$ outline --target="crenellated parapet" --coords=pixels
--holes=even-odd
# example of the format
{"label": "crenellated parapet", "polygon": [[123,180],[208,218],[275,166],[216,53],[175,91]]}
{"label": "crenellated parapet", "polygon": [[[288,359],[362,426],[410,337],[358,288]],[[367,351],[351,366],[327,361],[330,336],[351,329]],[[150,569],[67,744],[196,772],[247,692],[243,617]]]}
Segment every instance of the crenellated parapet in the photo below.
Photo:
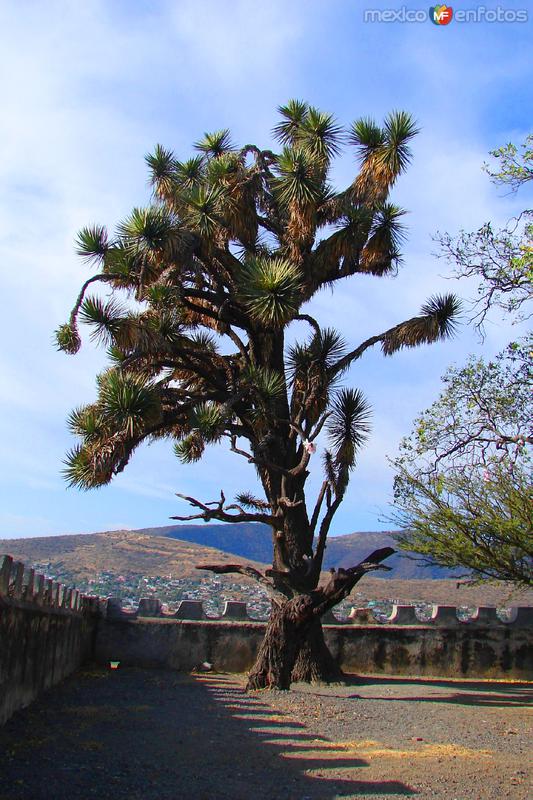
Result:
{"label": "crenellated parapet", "polygon": [[371,608],[352,608],[347,620],[339,622],[350,622],[356,625],[382,624],[387,625],[425,625],[450,628],[466,626],[484,627],[500,626],[533,627],[533,607],[516,607],[501,609],[494,607],[479,607],[466,609],[466,607],[431,604],[416,605],[393,604],[390,614],[386,615],[377,609]]}
{"label": "crenellated parapet", "polygon": [[[466,626],[477,627],[533,627],[533,607],[516,607],[503,611],[493,607],[480,607],[470,610],[466,613],[463,607],[439,605],[428,605],[424,606],[393,604],[391,613],[386,615],[379,611],[371,608],[353,608],[347,617],[337,617],[333,612],[329,612],[321,619],[325,625],[362,625],[427,626],[454,628]],[[120,598],[109,598],[107,602],[107,617],[128,619],[143,618],[159,618],[183,620],[201,620],[213,622],[232,621],[265,622],[268,616],[259,616],[250,613],[249,604],[239,601],[226,601],[222,614],[216,617],[208,615],[201,600],[182,600],[175,612],[167,613],[163,611],[161,602],[154,597],[140,599],[137,610],[123,610]]]}
{"label": "crenellated parapet", "polygon": [[214,621],[244,621],[257,622],[262,620],[249,616],[247,603],[239,601],[226,601],[221,615],[216,617],[207,614],[202,601],[196,600],[181,600],[175,612],[167,613],[163,611],[161,602],[153,597],[140,599],[137,610],[124,610],[120,598],[111,597],[107,599],[106,612],[107,618],[121,618],[125,619],[146,618],[160,618],[195,621],[199,620]]}
{"label": "crenellated parapet", "polygon": [[53,609],[67,611],[73,613],[94,612],[101,610],[102,602],[101,598],[85,595],[72,586],[66,586],[47,577],[26,566],[23,562],[16,561],[9,555],[0,556],[0,597],[22,604],[49,610]]}
{"label": "crenellated parapet", "polygon": [[[140,599],[137,610],[124,610],[121,598],[103,598],[85,595],[72,586],[66,586],[43,575],[15,560],[9,555],[0,556],[0,596],[21,604],[76,613],[87,611],[98,612],[110,619],[115,618],[133,619],[140,618],[154,618],[197,621],[234,621],[265,622],[268,616],[261,616],[246,602],[231,600],[226,601],[221,616],[208,615],[201,600],[182,600],[174,612],[164,612],[162,602],[154,596]],[[390,613],[386,614],[378,608],[353,608],[348,616],[337,616],[335,612],[330,611],[321,619],[325,625],[350,625],[429,626],[446,628],[475,627],[533,627],[533,607],[514,607],[506,610],[485,606],[467,609],[450,605],[412,604],[392,604]]]}

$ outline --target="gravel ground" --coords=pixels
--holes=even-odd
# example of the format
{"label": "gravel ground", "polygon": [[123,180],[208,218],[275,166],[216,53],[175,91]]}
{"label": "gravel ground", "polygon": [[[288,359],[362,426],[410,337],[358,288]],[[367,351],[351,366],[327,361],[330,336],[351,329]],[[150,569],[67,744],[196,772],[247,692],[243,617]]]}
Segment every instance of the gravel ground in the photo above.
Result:
{"label": "gravel ground", "polygon": [[505,798],[528,799],[528,764],[531,760],[528,702],[533,698],[533,684],[385,678],[356,679],[343,686],[326,687],[295,686],[293,691],[245,694],[241,675],[184,675],[173,672],[126,669],[107,671],[96,668],[77,673],[7,722],[0,732],[0,800],[89,800],[94,797],[113,800],[331,800],[338,798],[371,798],[375,800],[405,796],[446,800],[488,800]]}

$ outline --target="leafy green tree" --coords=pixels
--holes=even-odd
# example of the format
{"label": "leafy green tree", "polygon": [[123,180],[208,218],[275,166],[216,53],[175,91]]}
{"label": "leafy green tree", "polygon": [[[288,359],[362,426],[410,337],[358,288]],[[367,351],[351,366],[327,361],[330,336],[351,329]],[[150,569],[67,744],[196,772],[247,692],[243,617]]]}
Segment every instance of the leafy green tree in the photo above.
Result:
{"label": "leafy green tree", "polygon": [[[489,222],[473,233],[462,231],[455,237],[447,233],[436,236],[441,248],[440,253],[454,268],[454,276],[478,279],[477,299],[473,302],[473,314],[472,318],[480,332],[484,333],[484,322],[491,308],[499,308],[514,321],[522,321],[531,317],[531,301],[533,297],[533,211],[526,209],[516,219],[512,219],[505,228],[497,229]],[[503,186],[514,192],[533,179],[533,135],[529,135],[520,150],[512,143],[490,152],[498,163],[498,169],[485,164],[485,170],[496,185]]]}
{"label": "leafy green tree", "polygon": [[[338,387],[338,382],[369,347],[379,344],[385,354],[446,338],[453,333],[459,303],[452,295],[430,298],[418,314],[350,348],[335,330],[323,327],[301,308],[321,289],[359,275],[380,277],[394,274],[400,261],[403,210],[388,201],[389,192],[410,161],[409,143],[418,130],[406,112],[390,113],[382,126],[361,118],[346,132],[331,115],[296,100],[282,107],[274,134],[282,149],[278,154],[251,144],[237,148],[227,130],[207,134],[195,144],[196,155],[182,161],[160,144],[147,159],[154,196],[149,208],[135,208],[111,236],[102,225],[83,229],[78,236],[78,254],[98,271],[84,283],[68,322],[56,331],[59,348],[73,354],[80,348],[79,321],[90,325],[93,339],[107,347],[110,365],[97,379],[97,400],[71,413],[70,428],[81,439],[68,456],[65,476],[71,485],[87,489],[105,484],[123,469],[141,442],[164,438],[173,442],[176,455],[184,464],[200,460],[206,447],[227,440],[233,453],[255,466],[265,497],[243,492],[228,503],[223,492],[215,503],[186,497],[196,512],[181,519],[262,522],[272,527],[273,565],[264,574],[240,565],[200,565],[207,570],[248,574],[270,590],[273,610],[264,641],[249,680],[249,687],[289,687],[291,679],[329,678],[336,668],[323,640],[320,617],[348,594],[358,580],[393,552],[390,547],[372,554],[363,564],[334,572],[326,584],[318,586],[330,524],[346,493],[358,451],[369,435],[370,409],[360,390]],[[360,170],[349,187],[337,192],[330,182],[331,164],[345,142],[355,148]],[[323,457],[324,479],[316,500],[308,507],[304,488],[320,431],[328,434],[330,445]],[[309,326],[310,336],[305,341],[286,347],[286,331],[295,322]],[[87,295],[88,288],[99,281],[111,291],[109,299]]]}
{"label": "leafy green tree", "polygon": [[[532,582],[533,546],[531,535],[533,527],[530,448],[532,441],[531,363],[533,343],[530,333],[525,339],[512,343],[491,362],[472,356],[463,368],[450,368],[443,379],[445,387],[439,399],[415,421],[413,432],[403,440],[395,465],[395,521],[401,525],[400,546],[419,554],[422,561],[466,569],[466,574],[476,580],[499,579],[529,586]],[[473,234],[462,232],[456,239],[447,234],[440,238],[443,254],[455,264],[457,277],[478,277],[478,297],[474,304],[473,320],[481,331],[488,312],[495,307],[508,313],[513,321],[529,319],[533,277],[532,212],[526,210],[507,229],[494,231],[489,222]],[[490,153],[499,161],[499,170],[484,166],[493,181],[514,191],[533,178],[533,138],[529,136],[520,151],[511,143]]]}
{"label": "leafy green tree", "polygon": [[489,164],[484,164],[484,169],[495,184],[503,186],[514,193],[523,185],[533,179],[533,134],[529,134],[522,145],[518,147],[512,142],[489,152],[498,163],[496,167]]}
{"label": "leafy green tree", "polygon": [[528,448],[533,442],[533,405],[531,395],[531,355],[533,340],[531,336],[509,346],[492,361],[486,363],[483,359],[472,356],[463,368],[450,368],[444,377],[444,390],[438,400],[416,420],[412,434],[402,441],[399,457],[395,461],[395,520],[403,530],[398,539],[401,546],[418,554],[423,562],[464,569],[462,573],[475,580],[499,579],[530,587],[533,582],[533,491],[531,485],[531,460]]}

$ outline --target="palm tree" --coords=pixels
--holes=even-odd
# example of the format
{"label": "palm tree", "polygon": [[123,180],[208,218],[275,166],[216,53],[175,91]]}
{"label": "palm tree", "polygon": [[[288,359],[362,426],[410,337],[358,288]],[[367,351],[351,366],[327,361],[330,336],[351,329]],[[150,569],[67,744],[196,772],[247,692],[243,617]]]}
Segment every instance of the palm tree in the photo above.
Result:
{"label": "palm tree", "polygon": [[[335,571],[325,585],[319,586],[324,551],[332,520],[346,493],[357,453],[369,434],[369,407],[360,390],[338,388],[337,381],[367,349],[379,343],[384,354],[450,337],[454,330],[459,302],[452,296],[432,297],[416,315],[350,349],[336,331],[324,328],[301,308],[322,288],[359,274],[388,275],[397,270],[403,237],[402,210],[388,201],[389,192],[410,161],[409,142],[417,132],[413,119],[403,111],[390,114],[381,127],[369,119],[357,121],[347,134],[332,116],[298,100],[279,108],[281,121],[273,130],[282,152],[235,146],[227,129],[206,135],[194,145],[198,155],[182,162],[160,144],[147,158],[154,198],[148,208],[135,208],[112,235],[100,225],[82,229],[77,242],[77,253],[98,271],[84,283],[68,322],[57,330],[58,348],[73,354],[80,348],[78,321],[89,324],[94,339],[108,348],[110,367],[98,377],[97,401],[74,411],[68,423],[81,442],[67,455],[65,475],[70,485],[86,489],[106,484],[125,467],[141,442],[162,438],[173,440],[176,456],[184,463],[200,460],[206,446],[227,439],[233,452],[255,466],[265,494],[261,499],[244,491],[228,504],[222,491],[215,503],[186,497],[196,513],[174,518],[266,523],[272,528],[273,566],[262,574],[240,564],[198,566],[216,572],[239,572],[256,579],[271,592],[272,614],[248,687],[289,687],[291,679],[329,678],[337,672],[322,635],[320,617],[346,596],[366,571],[379,568],[391,549],[379,550],[357,567]],[[329,181],[331,164],[344,143],[355,145],[361,168],[352,185],[336,192]],[[331,445],[324,455],[324,479],[315,503],[307,506],[305,488],[315,441],[324,428]],[[285,332],[296,319],[309,325],[309,339],[287,349]],[[111,300],[87,295],[90,284],[102,281],[110,289]]]}

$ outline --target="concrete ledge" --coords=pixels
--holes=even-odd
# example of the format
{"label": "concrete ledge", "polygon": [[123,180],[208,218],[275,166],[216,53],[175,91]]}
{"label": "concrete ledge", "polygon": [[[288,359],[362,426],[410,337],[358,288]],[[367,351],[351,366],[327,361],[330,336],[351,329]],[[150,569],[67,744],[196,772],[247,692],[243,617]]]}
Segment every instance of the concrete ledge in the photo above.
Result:
{"label": "concrete ledge", "polygon": [[[508,626],[490,628],[458,623],[453,629],[420,622],[415,625],[376,624],[372,625],[324,625],[325,638],[336,660],[345,671],[355,673],[444,677],[533,679],[533,630]],[[252,667],[267,624],[254,621],[204,620],[152,619],[113,619],[100,619],[96,638],[95,655],[98,661],[120,660],[125,665],[148,667],[153,666],[187,670],[194,669],[207,660],[216,671],[243,672]]]}

